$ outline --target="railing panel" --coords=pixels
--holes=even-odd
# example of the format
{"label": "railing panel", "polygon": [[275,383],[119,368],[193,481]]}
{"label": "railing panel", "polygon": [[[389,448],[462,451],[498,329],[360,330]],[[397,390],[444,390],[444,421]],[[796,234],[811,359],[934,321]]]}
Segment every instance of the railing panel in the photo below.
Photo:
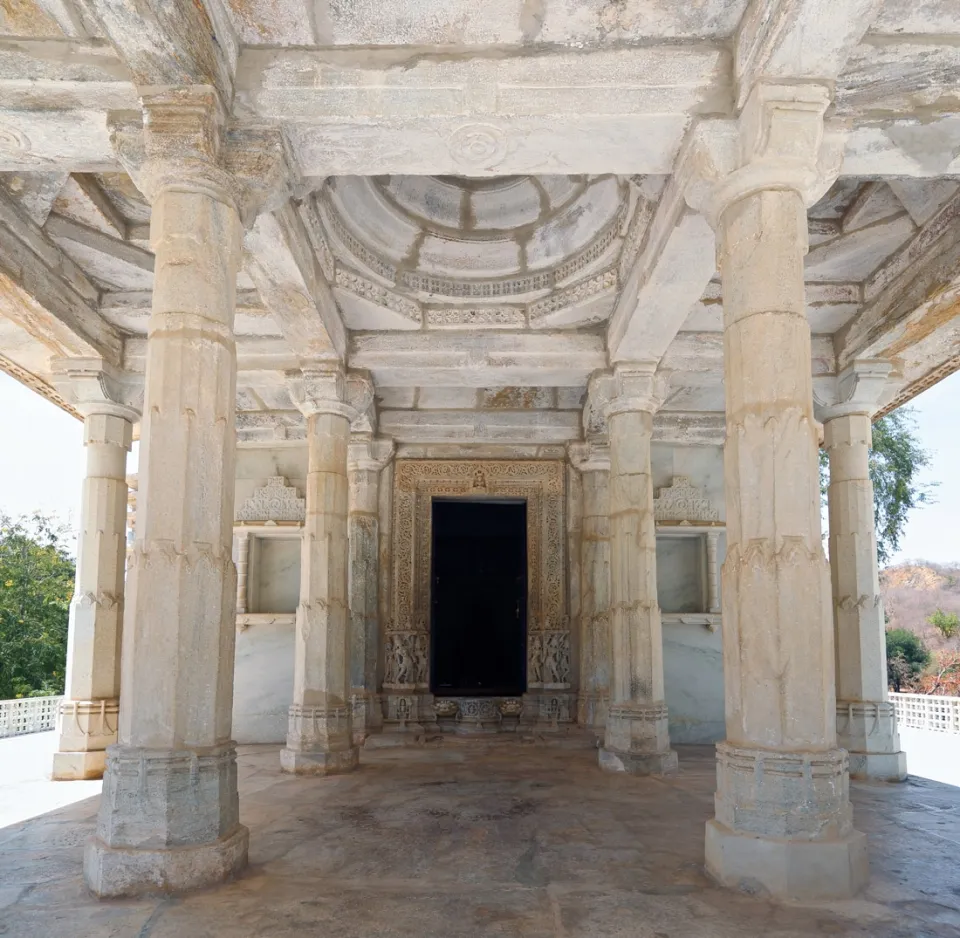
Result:
{"label": "railing panel", "polygon": [[890,693],[890,699],[895,707],[898,725],[905,727],[960,735],[960,697],[952,697],[916,694]]}
{"label": "railing panel", "polygon": [[0,738],[56,729],[60,705],[64,698],[60,696],[49,696],[0,701]]}

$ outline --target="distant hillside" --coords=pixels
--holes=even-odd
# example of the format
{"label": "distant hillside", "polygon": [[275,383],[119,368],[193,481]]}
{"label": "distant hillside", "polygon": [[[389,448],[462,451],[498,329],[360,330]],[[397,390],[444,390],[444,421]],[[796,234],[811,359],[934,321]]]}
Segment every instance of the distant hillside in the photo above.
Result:
{"label": "distant hillside", "polygon": [[927,619],[937,608],[960,614],[960,565],[941,565],[913,561],[886,568],[880,572],[881,591],[887,618],[887,628],[905,628],[920,636],[932,651],[943,649],[960,650],[960,636],[945,641]]}

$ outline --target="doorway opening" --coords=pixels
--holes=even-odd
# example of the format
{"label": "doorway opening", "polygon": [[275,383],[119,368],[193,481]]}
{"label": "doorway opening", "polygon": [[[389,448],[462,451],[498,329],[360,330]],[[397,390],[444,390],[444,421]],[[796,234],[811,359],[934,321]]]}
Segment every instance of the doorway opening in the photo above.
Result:
{"label": "doorway opening", "polygon": [[444,696],[519,696],[526,690],[527,563],[525,500],[432,499],[431,660],[431,692]]}

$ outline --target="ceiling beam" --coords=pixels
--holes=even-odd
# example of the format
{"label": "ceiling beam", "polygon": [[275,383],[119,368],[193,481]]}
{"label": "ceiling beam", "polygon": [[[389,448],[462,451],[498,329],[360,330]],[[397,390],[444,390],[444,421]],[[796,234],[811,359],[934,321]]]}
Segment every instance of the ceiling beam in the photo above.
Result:
{"label": "ceiling beam", "polygon": [[880,11],[883,0],[773,0],[751,0],[736,34],[734,63],[737,109],[743,108],[753,86],[760,80],[799,80],[832,82],[841,72],[849,56]]}
{"label": "ceiling beam", "polygon": [[324,277],[304,224],[291,202],[274,213],[260,215],[245,237],[245,268],[259,291],[262,301],[275,317],[293,353],[304,363],[325,359],[343,359],[347,349],[347,334],[330,287]]}
{"label": "ceiling beam", "polygon": [[238,43],[231,24],[219,0],[192,0],[174,3],[167,0],[78,0],[93,20],[97,22],[131,72],[136,85],[157,91],[167,88],[202,85],[215,88],[225,106],[229,107],[233,94],[233,78],[238,50]]}
{"label": "ceiling beam", "polygon": [[417,332],[386,334],[359,334],[352,337],[349,362],[352,367],[370,371],[378,385],[391,387],[436,386],[450,387],[577,386],[585,384],[590,374],[607,366],[607,357],[602,337],[568,332],[520,334],[455,335]]}
{"label": "ceiling beam", "polygon": [[6,194],[0,194],[0,312],[20,325],[38,341],[49,347],[51,355],[67,356],[99,356],[110,364],[119,365],[122,355],[123,338],[98,314],[99,291],[83,272]]}
{"label": "ceiling beam", "polygon": [[685,156],[682,152],[678,162],[679,169],[670,178],[664,189],[608,326],[607,341],[611,362],[638,360],[659,361],[683,324],[694,304],[702,297],[707,286],[716,271],[715,236],[705,218],[688,207],[683,194],[684,175],[682,167]]}
{"label": "ceiling beam", "polygon": [[858,358],[886,359],[895,365],[908,348],[960,315],[960,192],[957,192],[906,244],[883,264],[864,284],[864,305],[858,313],[835,337],[837,364],[841,370]]}

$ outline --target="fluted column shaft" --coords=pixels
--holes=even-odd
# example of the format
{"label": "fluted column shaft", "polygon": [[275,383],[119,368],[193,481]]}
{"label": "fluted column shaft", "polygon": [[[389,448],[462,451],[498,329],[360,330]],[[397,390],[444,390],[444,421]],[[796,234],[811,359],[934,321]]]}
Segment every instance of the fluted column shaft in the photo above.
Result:
{"label": "fluted column shaft", "polygon": [[133,415],[122,415],[109,405],[105,413],[88,409],[83,420],[87,463],[81,506],[75,589],[70,609],[65,696],[60,712],[60,736],[51,774],[57,780],[101,778],[106,764],[106,747],[116,741],[118,723],[127,511],[126,457],[131,447]]}
{"label": "fluted column shaft", "polygon": [[654,413],[662,400],[663,390],[653,367],[628,368],[616,366],[617,393],[607,407],[610,447],[609,502],[610,566],[610,641],[611,669],[609,699],[604,748],[600,750],[600,764],[603,769],[641,774],[658,774],[676,770],[676,754],[670,749],[667,709],[664,698],[662,635],[656,583],[656,538],[650,457]]}
{"label": "fluted column shaft", "polygon": [[894,708],[888,696],[883,610],[879,584],[872,484],[869,475],[869,449],[871,442],[871,419],[868,413],[846,413],[825,421],[825,444],[830,466],[828,497],[830,558],[836,650],[837,729],[839,745],[848,751],[851,776],[901,782],[906,776],[906,756],[900,749]]}
{"label": "fluted column shaft", "polygon": [[380,631],[379,608],[380,552],[379,491],[381,470],[392,453],[392,444],[387,441],[365,441],[350,444],[348,460],[349,504],[348,528],[349,548],[348,584],[350,619],[350,664],[351,694],[354,738],[360,741],[371,733],[381,731],[383,724],[382,706],[377,690]]}
{"label": "fluted column shaft", "polygon": [[326,775],[350,771],[358,765],[358,750],[353,740],[350,702],[348,582],[348,498],[347,453],[350,429],[349,411],[343,401],[343,373],[334,368],[312,377],[305,377],[293,397],[307,415],[308,470],[306,484],[306,513],[302,539],[300,599],[296,619],[293,701],[290,708],[286,748],[281,751],[282,770],[298,774]]}
{"label": "fluted column shaft", "polygon": [[790,896],[844,895],[858,889],[866,874],[865,841],[852,827],[846,754],[836,744],[833,636],[828,569],[821,542],[817,427],[812,413],[811,344],[804,292],[803,258],[807,248],[805,203],[797,191],[787,188],[756,191],[733,202],[722,212],[718,232],[723,283],[726,416],[725,481],[727,516],[727,550],[722,572],[723,648],[727,739],[718,746],[716,818],[707,825],[706,869],[729,886],[751,876],[775,894]]}
{"label": "fluted column shaft", "polygon": [[119,744],[109,750],[96,838],[87,847],[85,870],[89,885],[100,895],[140,894],[158,890],[173,892],[222,880],[246,864],[248,833],[239,823],[234,742],[230,739],[234,664],[236,575],[231,555],[235,468],[236,353],[233,326],[241,225],[229,182],[206,148],[217,135],[217,104],[203,88],[187,108],[181,95],[162,99],[148,110],[157,127],[180,126],[179,144],[192,139],[201,150],[185,163],[160,162],[149,167],[155,277],[147,346],[136,530],[124,624]]}
{"label": "fluted column shaft", "polygon": [[609,503],[609,452],[605,446],[602,452],[595,452],[594,448],[586,447],[587,451],[580,463],[582,498],[580,585],[581,608],[580,653],[580,687],[578,697],[578,723],[601,733],[605,725],[610,681],[610,534]]}

